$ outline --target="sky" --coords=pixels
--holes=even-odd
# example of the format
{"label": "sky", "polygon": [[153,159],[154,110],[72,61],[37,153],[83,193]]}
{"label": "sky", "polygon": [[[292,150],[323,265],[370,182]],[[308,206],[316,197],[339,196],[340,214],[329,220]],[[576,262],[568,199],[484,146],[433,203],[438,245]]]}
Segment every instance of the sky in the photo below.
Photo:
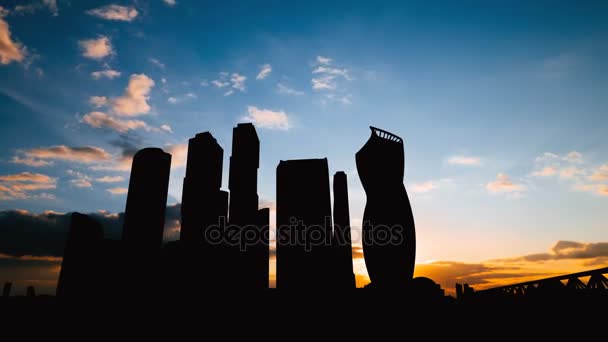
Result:
{"label": "sky", "polygon": [[[18,284],[35,283],[51,292],[56,277],[62,249],[45,245],[44,237],[52,233],[61,246],[67,212],[78,211],[118,220],[125,205],[131,157],[138,148],[158,146],[173,155],[169,192],[166,239],[175,238],[179,227],[179,205],[189,137],[209,130],[224,149],[224,186],[226,190],[232,129],[239,122],[254,122],[261,141],[259,193],[262,206],[274,207],[276,167],[280,160],[328,157],[330,174],[343,170],[348,176],[355,270],[360,287],[368,281],[358,238],[366,199],[356,171],[354,155],[370,136],[369,125],[393,132],[405,140],[405,183],[415,215],[417,240],[416,275],[430,276],[450,292],[457,281],[481,288],[608,265],[608,140],[608,43],[608,4],[604,1],[375,1],[238,1],[136,0],[130,1],[0,0],[0,242],[0,281],[15,280]],[[14,222],[30,222],[30,229]]]}

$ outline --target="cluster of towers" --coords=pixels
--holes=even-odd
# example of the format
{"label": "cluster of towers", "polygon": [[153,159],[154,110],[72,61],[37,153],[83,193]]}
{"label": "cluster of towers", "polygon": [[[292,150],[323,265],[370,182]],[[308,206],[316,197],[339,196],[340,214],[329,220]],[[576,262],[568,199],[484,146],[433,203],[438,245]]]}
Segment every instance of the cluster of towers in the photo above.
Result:
{"label": "cluster of towers", "polygon": [[[158,148],[145,148],[135,154],[132,165],[121,240],[104,239],[103,228],[90,216],[74,213],[68,235],[56,295],[68,298],[82,297],[95,292],[99,295],[125,295],[142,294],[157,295],[162,292],[197,293],[204,289],[222,289],[237,288],[243,290],[267,289],[269,282],[269,208],[258,208],[259,199],[257,191],[260,143],[253,124],[238,124],[233,130],[232,154],[230,158],[229,193],[222,190],[223,149],[209,132],[200,133],[189,140],[186,172],[183,183],[181,210],[181,230],[179,240],[162,244],[171,160],[171,155]],[[277,287],[286,289],[319,287],[354,288],[346,173],[338,172],[334,177],[334,213],[332,217],[327,159],[281,161],[277,169]]]}

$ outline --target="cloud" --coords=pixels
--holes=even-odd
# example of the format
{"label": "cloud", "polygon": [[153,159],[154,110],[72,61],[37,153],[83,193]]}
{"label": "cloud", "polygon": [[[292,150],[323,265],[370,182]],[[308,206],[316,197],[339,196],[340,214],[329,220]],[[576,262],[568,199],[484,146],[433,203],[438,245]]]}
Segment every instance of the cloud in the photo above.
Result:
{"label": "cloud", "polygon": [[95,181],[102,183],[110,183],[121,182],[125,180],[126,179],[122,176],[102,176],[104,177],[96,178]]}
{"label": "cloud", "polygon": [[171,145],[167,145],[164,150],[172,156],[171,162],[171,166],[173,169],[178,168],[182,168],[186,166],[188,148],[188,144],[175,144]]}
{"label": "cloud", "polygon": [[70,147],[63,145],[55,145],[55,146],[35,148],[26,150],[20,150],[19,153],[32,160],[32,162],[57,160],[75,162],[79,163],[90,164],[109,160],[111,156],[104,149],[94,146]]}
{"label": "cloud", "polygon": [[0,18],[3,18],[9,15],[10,11],[10,10],[7,9],[2,6],[0,6]]}
{"label": "cloud", "polygon": [[573,152],[570,152],[562,158],[564,161],[572,163],[578,163],[582,162],[582,158],[583,158],[582,154],[576,151],[571,151]]}
{"label": "cloud", "polygon": [[113,101],[113,111],[119,115],[130,116],[135,116],[148,113],[151,109],[148,103],[150,90],[155,84],[155,82],[145,74],[132,74],[130,77],[129,82],[124,94]]}
{"label": "cloud", "polygon": [[113,54],[114,52],[110,39],[106,36],[102,35],[95,39],[91,39],[83,40],[79,41],[79,45],[82,51],[82,55],[85,57],[97,60],[100,60],[108,56]]}
{"label": "cloud", "polygon": [[557,174],[557,170],[555,167],[551,166],[546,166],[540,170],[536,171],[533,172],[532,175],[538,177],[545,177],[552,176],[556,174]]}
{"label": "cloud", "polygon": [[257,76],[256,77],[257,80],[263,80],[267,77],[269,76],[272,71],[272,68],[270,64],[264,64],[261,68]]}
{"label": "cloud", "polygon": [[591,180],[598,181],[608,181],[608,163],[607,163],[600,166],[596,169],[595,169],[590,177]]}
{"label": "cloud", "polygon": [[499,259],[499,261],[521,261],[542,262],[551,260],[568,259],[586,259],[604,257],[608,257],[608,242],[603,242],[589,243],[573,241],[566,241],[560,240],[555,243],[548,253],[542,253],[530,254],[518,257],[506,259]]}
{"label": "cloud", "polygon": [[602,196],[608,196],[608,184],[580,184],[575,186],[575,189],[581,191],[587,192]]}
{"label": "cloud", "polygon": [[281,83],[278,83],[277,86],[277,93],[287,95],[302,95],[305,93],[304,92],[293,89]]}
{"label": "cloud", "polygon": [[138,15],[138,11],[134,7],[130,7],[113,4],[109,4],[95,9],[88,10],[86,13],[93,16],[104,19],[108,20],[123,21],[129,22],[135,19]]}
{"label": "cloud", "polygon": [[343,79],[349,81],[353,80],[349,72],[346,68],[340,68],[332,66],[333,60],[330,58],[317,56],[317,64],[312,71],[313,77],[311,80],[313,90],[318,91],[333,91],[337,89],[337,79]]}
{"label": "cloud", "polygon": [[6,200],[25,199],[31,197],[31,192],[41,190],[56,189],[57,179],[44,174],[27,172],[23,172],[18,174],[0,175],[0,200]]}
{"label": "cloud", "polygon": [[538,162],[552,162],[560,158],[558,155],[550,152],[545,152],[540,156],[535,158],[535,161]]}
{"label": "cloud", "polygon": [[166,124],[162,124],[160,127],[160,130],[165,132],[168,133],[173,133],[173,131],[170,125]]}
{"label": "cloud", "polygon": [[436,182],[430,181],[425,181],[427,182],[413,184],[411,188],[411,190],[415,193],[426,193],[435,189],[437,189],[438,186]]}
{"label": "cloud", "polygon": [[42,0],[42,2],[49,10],[53,15],[53,16],[57,16],[58,14],[58,10],[57,1],[55,0]]}
{"label": "cloud", "polygon": [[261,128],[276,129],[283,130],[287,130],[290,128],[288,116],[284,111],[275,111],[267,109],[260,109],[254,106],[248,106],[248,115],[241,119],[245,121],[252,122],[257,126]]}
{"label": "cloud", "polygon": [[456,155],[457,156],[453,156],[448,159],[448,163],[453,165],[474,166],[478,166],[482,165],[482,161],[480,157]]}
{"label": "cloud", "polygon": [[333,60],[330,58],[321,56],[317,56],[316,59],[318,64],[325,65],[329,65]]}
{"label": "cloud", "polygon": [[178,102],[177,98],[173,97],[169,97],[167,100],[168,102],[172,104],[176,104]]}
{"label": "cloud", "polygon": [[89,99],[89,103],[96,108],[99,108],[104,106],[107,105],[108,101],[107,97],[103,96],[91,96]]}
{"label": "cloud", "polygon": [[159,61],[158,59],[154,58],[149,58],[148,61],[152,64],[160,68],[161,69],[165,69],[165,64]]}
{"label": "cloud", "polygon": [[225,88],[229,88],[224,94],[224,96],[229,96],[233,94],[237,91],[243,92],[245,89],[245,81],[248,78],[238,73],[234,73],[230,74],[226,72],[220,72],[218,79],[211,81],[212,85],[219,89]]}
{"label": "cloud", "polygon": [[486,189],[491,193],[520,193],[525,190],[525,186],[521,184],[513,183],[510,178],[507,174],[499,173],[497,176],[495,181],[488,182],[486,185]]}
{"label": "cloud", "polygon": [[28,14],[33,14],[40,10],[45,8],[49,10],[53,16],[58,16],[58,8],[56,0],[41,0],[40,2],[32,3],[25,5],[16,5],[13,10],[15,14],[23,15]]}
{"label": "cloud", "polygon": [[108,70],[96,71],[91,73],[91,77],[96,80],[100,79],[104,77],[109,79],[113,79],[121,76],[121,72],[115,70],[109,69]]}
{"label": "cloud", "polygon": [[11,38],[11,34],[8,23],[0,15],[0,63],[5,65],[14,62],[22,62],[27,54],[27,51],[25,47]]}
{"label": "cloud", "polygon": [[87,114],[83,117],[83,121],[89,125],[96,128],[108,128],[116,131],[122,133],[124,133],[130,130],[145,128],[148,128],[147,124],[140,120],[124,120],[112,117],[102,112],[91,112]]}
{"label": "cloud", "polygon": [[112,188],[105,190],[108,192],[112,194],[113,195],[120,195],[127,194],[128,190],[127,188],[121,187],[114,187],[116,188]]}
{"label": "cloud", "polygon": [[563,179],[570,179],[574,178],[578,176],[581,176],[586,174],[586,170],[575,167],[568,167],[561,170],[559,176]]}
{"label": "cloud", "polygon": [[164,3],[168,6],[172,7],[176,5],[177,4],[176,0],[163,0]]}
{"label": "cloud", "polygon": [[65,172],[69,175],[76,178],[71,179],[70,182],[73,186],[81,188],[88,188],[92,187],[91,178],[91,177],[80,172],[69,169]]}
{"label": "cloud", "polygon": [[24,158],[19,156],[13,156],[10,162],[13,163],[26,165],[34,167],[38,167],[52,165],[53,163],[52,161],[48,161],[27,157]]}

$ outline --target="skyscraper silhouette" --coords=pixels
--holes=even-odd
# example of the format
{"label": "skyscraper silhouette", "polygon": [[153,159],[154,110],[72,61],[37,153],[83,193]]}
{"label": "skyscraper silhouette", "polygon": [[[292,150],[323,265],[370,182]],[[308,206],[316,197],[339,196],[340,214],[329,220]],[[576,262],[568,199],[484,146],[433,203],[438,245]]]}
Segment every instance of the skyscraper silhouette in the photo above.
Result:
{"label": "skyscraper silhouette", "polygon": [[132,249],[141,252],[154,252],[159,250],[162,244],[163,236],[171,159],[171,155],[158,148],[145,148],[138,151],[133,158],[126,205],[123,230],[123,241]]}
{"label": "skyscraper silhouette", "polygon": [[68,232],[67,240],[64,249],[64,253],[59,276],[56,293],[58,297],[67,298],[85,298],[94,293],[97,285],[97,279],[99,270],[98,265],[100,248],[103,238],[103,229],[98,222],[88,216],[76,212],[71,214],[71,221]]}
{"label": "skyscraper silhouette", "polygon": [[232,153],[230,160],[229,187],[230,191],[229,221],[231,226],[239,230],[240,240],[239,246],[233,246],[232,255],[233,269],[235,275],[234,284],[242,288],[259,289],[268,287],[268,271],[269,263],[267,251],[268,247],[267,220],[268,212],[258,211],[258,197],[257,188],[260,148],[260,143],[254,125],[250,123],[241,123],[233,128]]}
{"label": "skyscraper silhouette", "polygon": [[336,265],[335,273],[336,281],[335,286],[341,288],[356,288],[355,278],[353,270],[351,233],[350,222],[348,196],[347,176],[345,172],[340,171],[335,173],[333,182],[334,208],[334,229],[333,240]]}
{"label": "skyscraper silhouette", "polygon": [[334,265],[332,255],[332,223],[328,165],[326,159],[310,159],[306,160],[297,160],[281,161],[277,168],[277,263],[276,286],[280,289],[303,289],[326,288],[333,278],[332,271]]}
{"label": "skyscraper silhouette", "polygon": [[11,292],[12,286],[12,282],[5,282],[3,288],[2,297],[9,297]]}
{"label": "skyscraper silhouette", "polygon": [[180,241],[184,244],[194,246],[204,243],[209,245],[210,241],[205,241],[205,232],[210,226],[219,224],[220,218],[227,219],[228,193],[220,190],[222,179],[223,157],[223,150],[209,131],[198,134],[189,140],[186,173],[183,184],[181,211],[182,215]]}
{"label": "skyscraper silhouette", "polygon": [[400,288],[407,285],[411,281],[414,269],[416,244],[414,220],[406,190],[403,183],[404,171],[404,153],[403,140],[396,135],[374,127],[370,127],[372,131],[369,139],[366,143],[356,154],[356,162],[358,173],[365,191],[367,198],[363,219],[363,249],[366,266],[373,286],[385,288]]}

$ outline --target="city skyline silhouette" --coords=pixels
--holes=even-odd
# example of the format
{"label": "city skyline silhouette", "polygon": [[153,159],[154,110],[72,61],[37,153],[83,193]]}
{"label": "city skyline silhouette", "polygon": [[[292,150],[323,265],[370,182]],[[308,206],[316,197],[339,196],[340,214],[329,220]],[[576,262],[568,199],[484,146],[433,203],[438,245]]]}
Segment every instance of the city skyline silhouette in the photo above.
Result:
{"label": "city skyline silhouette", "polygon": [[[92,293],[150,296],[193,298],[203,293],[266,293],[259,298],[284,298],[276,293],[347,293],[367,303],[398,298],[391,293],[418,293],[415,297],[431,303],[436,296],[455,303],[494,300],[501,296],[544,297],[535,288],[572,298],[568,291],[591,291],[604,286],[608,264],[608,210],[608,144],[605,138],[608,78],[607,21],[608,5],[605,1],[539,0],[533,2],[468,0],[431,3],[421,0],[367,2],[203,1],[112,1],[20,0],[0,3],[0,287],[19,303],[76,300]],[[302,304],[316,296],[301,296]]]}

